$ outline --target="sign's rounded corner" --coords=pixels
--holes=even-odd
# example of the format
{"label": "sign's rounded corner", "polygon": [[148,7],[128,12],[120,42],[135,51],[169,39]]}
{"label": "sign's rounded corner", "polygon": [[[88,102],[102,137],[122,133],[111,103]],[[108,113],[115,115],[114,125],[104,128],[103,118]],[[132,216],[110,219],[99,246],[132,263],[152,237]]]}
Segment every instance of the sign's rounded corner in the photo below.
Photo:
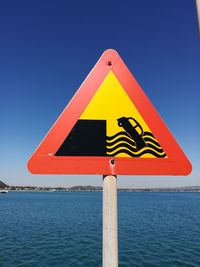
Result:
{"label": "sign's rounded corner", "polygon": [[30,158],[27,163],[27,167],[28,171],[32,174],[36,174],[36,172],[34,170],[32,162],[32,158]]}
{"label": "sign's rounded corner", "polygon": [[189,160],[188,164],[185,174],[187,176],[191,174],[193,169],[191,162]]}
{"label": "sign's rounded corner", "polygon": [[108,55],[118,55],[119,56],[118,52],[114,49],[113,48],[109,48],[107,49],[103,52],[103,56]]}

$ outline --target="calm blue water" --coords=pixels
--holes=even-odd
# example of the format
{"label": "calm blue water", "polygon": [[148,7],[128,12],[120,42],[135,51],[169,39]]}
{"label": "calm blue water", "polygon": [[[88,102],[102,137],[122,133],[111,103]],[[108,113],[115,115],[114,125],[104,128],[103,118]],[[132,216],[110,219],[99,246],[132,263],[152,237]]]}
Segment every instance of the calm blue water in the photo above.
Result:
{"label": "calm blue water", "polygon": [[[47,193],[12,192],[0,195],[0,267],[62,266],[77,266],[91,267],[101,266],[102,225],[101,221],[102,213],[102,193],[80,192],[59,192]],[[183,266],[200,266],[200,193],[150,193],[119,193],[118,197],[119,205],[119,266],[137,266],[152,267],[159,266],[164,267]]]}

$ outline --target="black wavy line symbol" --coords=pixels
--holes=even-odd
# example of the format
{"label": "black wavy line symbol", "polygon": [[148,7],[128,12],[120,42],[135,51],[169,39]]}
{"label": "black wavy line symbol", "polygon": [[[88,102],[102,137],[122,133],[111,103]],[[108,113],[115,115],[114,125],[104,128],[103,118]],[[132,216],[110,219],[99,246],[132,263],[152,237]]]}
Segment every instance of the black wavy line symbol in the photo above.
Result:
{"label": "black wavy line symbol", "polygon": [[[131,117],[127,118],[126,116],[121,118],[117,119],[119,127],[123,127],[124,131],[120,131],[114,135],[106,137],[106,149],[107,155],[111,156],[115,156],[121,153],[126,154],[131,157],[140,157],[145,154],[150,154],[157,158],[163,158],[167,156],[160,145],[151,132],[146,131],[144,132],[141,126],[135,119]],[[132,119],[133,123],[130,122]]]}

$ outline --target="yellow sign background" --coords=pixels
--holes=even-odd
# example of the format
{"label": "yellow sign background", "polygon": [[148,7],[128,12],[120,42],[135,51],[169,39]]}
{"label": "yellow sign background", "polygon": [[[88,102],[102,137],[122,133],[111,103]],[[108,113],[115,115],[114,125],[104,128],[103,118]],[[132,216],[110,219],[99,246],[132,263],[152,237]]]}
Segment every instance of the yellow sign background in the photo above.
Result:
{"label": "yellow sign background", "polygon": [[132,117],[137,120],[140,124],[144,131],[148,131],[151,132],[145,122],[136,108],[133,104],[129,97],[112,71],[110,71],[94,96],[91,100],[79,119],[84,119],[107,120],[107,136],[111,136],[123,130],[123,128],[118,126],[117,119],[121,117]]}

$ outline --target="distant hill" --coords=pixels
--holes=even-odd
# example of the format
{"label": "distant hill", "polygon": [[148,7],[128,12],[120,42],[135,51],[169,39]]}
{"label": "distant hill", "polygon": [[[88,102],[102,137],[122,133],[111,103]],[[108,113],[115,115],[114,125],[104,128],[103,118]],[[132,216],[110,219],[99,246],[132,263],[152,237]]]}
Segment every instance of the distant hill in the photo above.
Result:
{"label": "distant hill", "polygon": [[75,186],[68,188],[70,191],[101,191],[102,189],[102,187],[97,186],[93,186],[89,185],[83,186],[79,185],[81,186]]}
{"label": "distant hill", "polygon": [[0,182],[0,188],[4,189],[5,188],[10,187],[1,181]]}

